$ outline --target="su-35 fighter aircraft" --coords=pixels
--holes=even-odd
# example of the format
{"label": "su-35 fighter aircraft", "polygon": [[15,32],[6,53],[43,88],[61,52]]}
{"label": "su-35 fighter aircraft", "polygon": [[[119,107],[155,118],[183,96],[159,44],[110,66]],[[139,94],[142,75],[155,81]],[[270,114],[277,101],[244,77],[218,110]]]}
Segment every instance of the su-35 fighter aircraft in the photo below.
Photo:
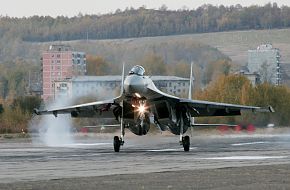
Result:
{"label": "su-35 fighter aircraft", "polygon": [[119,152],[120,148],[124,143],[125,128],[127,128],[133,133],[140,136],[145,135],[148,133],[151,123],[163,131],[168,130],[174,134],[180,136],[180,144],[184,146],[184,151],[189,151],[190,147],[190,140],[189,136],[184,136],[187,130],[194,125],[194,117],[209,116],[230,116],[241,115],[241,111],[244,110],[254,112],[274,112],[271,106],[263,108],[259,107],[239,105],[214,102],[195,100],[191,100],[192,76],[192,65],[191,68],[189,94],[189,99],[180,98],[164,93],[157,89],[150,77],[144,75],[145,71],[142,66],[136,65],[130,71],[124,80],[124,65],[123,68],[121,91],[120,96],[110,100],[100,101],[66,107],[58,108],[47,110],[34,110],[35,114],[39,115],[48,114],[53,114],[56,118],[58,114],[71,114],[71,117],[85,117],[108,118],[116,118],[120,123],[121,133],[120,137],[115,136],[113,142],[115,152]]}

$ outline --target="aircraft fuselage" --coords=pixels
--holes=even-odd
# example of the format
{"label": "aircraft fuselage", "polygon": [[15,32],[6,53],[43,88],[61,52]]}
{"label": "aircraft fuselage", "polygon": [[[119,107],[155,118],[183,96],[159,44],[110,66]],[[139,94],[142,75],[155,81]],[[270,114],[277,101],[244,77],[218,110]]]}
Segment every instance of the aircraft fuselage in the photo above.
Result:
{"label": "aircraft fuselage", "polygon": [[[171,104],[164,101],[155,101],[152,104],[151,100],[162,96],[162,92],[157,89],[152,80],[149,76],[139,75],[135,73],[131,73],[125,78],[124,83],[124,93],[125,97],[124,104],[124,122],[127,127],[135,134],[140,135],[144,135],[148,132],[150,127],[150,123],[159,127],[161,131],[169,130],[175,134],[180,134],[180,125],[184,125],[183,126],[184,133],[186,131],[190,124],[185,112],[175,107],[176,102],[171,102]],[[152,88],[155,91],[159,91],[158,96],[152,92]]]}

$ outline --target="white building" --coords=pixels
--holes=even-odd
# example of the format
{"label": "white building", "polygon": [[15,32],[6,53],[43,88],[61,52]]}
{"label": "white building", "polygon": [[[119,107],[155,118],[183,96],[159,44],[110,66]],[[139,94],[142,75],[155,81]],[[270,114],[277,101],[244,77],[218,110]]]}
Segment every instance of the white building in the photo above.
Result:
{"label": "white building", "polygon": [[261,82],[268,82],[272,84],[280,85],[281,83],[280,62],[280,58],[279,49],[275,48],[273,48],[271,44],[265,44],[258,46],[256,50],[248,50],[248,67],[249,73],[256,73],[260,75],[260,78]]}
{"label": "white building", "polygon": [[[121,80],[121,76],[80,76],[69,79],[67,79],[55,81],[54,90],[54,94],[55,98],[59,98],[63,97],[68,98],[75,98],[89,96],[95,96],[101,99],[106,99],[114,97],[120,94],[120,90]],[[189,85],[189,79],[185,78],[182,78],[174,76],[152,76],[151,78],[158,89],[166,93],[174,95],[181,97],[185,97],[188,93]]]}

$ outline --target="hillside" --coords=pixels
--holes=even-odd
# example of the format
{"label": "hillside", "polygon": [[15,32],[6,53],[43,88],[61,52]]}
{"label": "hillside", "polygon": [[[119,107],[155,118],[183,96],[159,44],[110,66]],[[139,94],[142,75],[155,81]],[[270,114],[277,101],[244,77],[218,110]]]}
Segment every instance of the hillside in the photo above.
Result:
{"label": "hillside", "polygon": [[[75,49],[93,54],[101,55],[108,58],[113,62],[124,61],[133,62],[134,58],[130,58],[135,50],[140,52],[136,54],[144,54],[144,50],[153,50],[158,46],[167,47],[162,50],[157,50],[161,53],[167,51],[175,51],[179,49],[180,53],[179,57],[184,56],[182,53],[183,52],[182,47],[174,47],[176,43],[182,45],[182,43],[186,43],[188,47],[192,43],[194,47],[198,44],[204,44],[210,46],[211,50],[215,48],[231,58],[236,63],[244,65],[247,61],[247,49],[255,49],[259,44],[266,43],[270,43],[275,47],[281,49],[282,58],[282,62],[290,63],[290,29],[274,29],[270,30],[259,30],[237,31],[212,33],[194,34],[163,36],[154,37],[134,38],[110,40],[92,40],[64,41],[61,43],[67,43],[72,45]],[[51,43],[59,43],[60,41],[53,42],[33,43],[32,42],[14,41],[6,40],[8,41],[1,41],[0,44],[2,51],[0,51],[0,62],[18,59],[22,59],[29,60],[33,62],[39,62],[41,51],[46,50]],[[169,62],[174,62],[170,57],[166,59]],[[189,54],[183,58],[189,61]],[[131,54],[126,55],[126,51]],[[184,54],[188,54],[186,50]]]}
{"label": "hillside", "polygon": [[258,45],[266,43],[270,43],[276,48],[280,48],[282,57],[282,62],[286,63],[290,63],[290,29],[273,29],[271,30],[260,30],[238,31],[227,32],[211,33],[201,34],[178,36],[181,38],[189,38],[201,43],[207,44],[213,47],[215,47],[223,53],[230,57],[233,61],[233,62],[244,65],[247,61],[247,50],[252,49],[256,49]]}
{"label": "hillside", "polygon": [[[253,30],[243,31],[221,32],[212,33],[194,34],[155,37],[133,38],[129,39],[107,40],[72,41],[70,42],[65,42],[71,44],[75,47],[86,50],[90,53],[96,52],[96,54],[102,55],[106,50],[115,49],[110,52],[113,54],[115,53],[117,58],[115,61],[122,59],[126,60],[126,54],[119,53],[122,52],[134,53],[139,52],[136,55],[140,56],[140,54],[144,53],[151,48],[152,52],[155,48],[157,52],[165,57],[178,49],[177,44],[179,44],[183,47],[179,47],[180,60],[190,61],[191,60],[196,61],[195,57],[197,53],[190,55],[188,49],[190,45],[195,46],[205,46],[203,44],[208,45],[208,48],[212,51],[216,49],[231,59],[235,64],[244,65],[247,63],[247,50],[252,49],[256,49],[259,44],[270,43],[276,48],[280,48],[282,57],[281,61],[284,63],[290,63],[290,29],[273,29],[271,30]],[[206,59],[197,61],[206,64],[208,61],[206,57],[202,57]],[[173,57],[169,56],[166,60],[172,63]],[[43,43],[46,45],[51,43]],[[187,44],[187,46],[181,44]],[[183,50],[187,48],[187,51]],[[114,57],[112,54],[110,57]]]}

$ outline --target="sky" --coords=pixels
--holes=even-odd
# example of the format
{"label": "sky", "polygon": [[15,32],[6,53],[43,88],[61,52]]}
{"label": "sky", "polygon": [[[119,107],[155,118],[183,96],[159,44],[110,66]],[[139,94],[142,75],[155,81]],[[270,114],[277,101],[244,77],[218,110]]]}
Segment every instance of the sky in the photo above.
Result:
{"label": "sky", "polygon": [[150,8],[157,9],[163,5],[167,5],[168,9],[175,10],[183,8],[185,6],[190,9],[196,8],[204,4],[221,5],[219,4],[228,5],[233,5],[240,4],[243,6],[248,6],[253,4],[258,5],[263,5],[270,2],[276,2],[279,6],[286,5],[290,6],[290,0],[278,0],[274,1],[270,0],[255,0],[257,1],[249,0],[192,0],[103,0],[105,1],[97,0],[78,0],[80,1],[72,0],[0,0],[0,15],[4,16],[17,17],[27,17],[35,15],[44,16],[48,15],[53,17],[60,16],[66,16],[70,17],[78,15],[79,13],[86,14],[103,14],[113,12],[118,9],[124,10],[127,6],[128,7],[138,8],[145,5],[146,8]]}

